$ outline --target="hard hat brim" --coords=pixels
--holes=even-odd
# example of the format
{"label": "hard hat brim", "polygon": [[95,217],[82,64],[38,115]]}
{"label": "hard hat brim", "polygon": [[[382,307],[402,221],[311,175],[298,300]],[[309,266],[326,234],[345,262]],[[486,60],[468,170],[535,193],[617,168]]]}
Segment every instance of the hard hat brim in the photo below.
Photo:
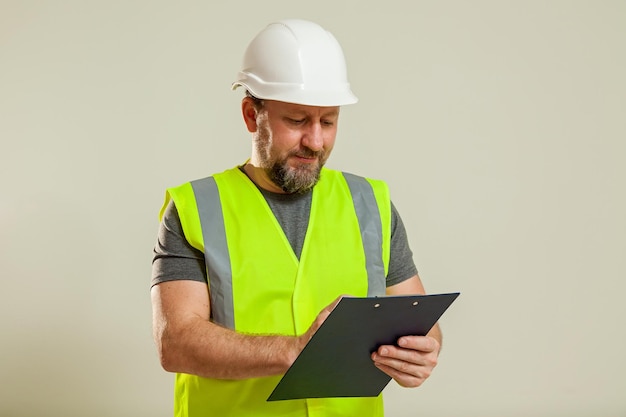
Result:
{"label": "hard hat brim", "polygon": [[241,86],[247,90],[254,96],[260,99],[271,100],[304,105],[324,107],[343,106],[357,103],[358,99],[352,92],[348,84],[344,85],[339,88],[317,89],[316,90],[306,89],[301,85],[297,86],[291,85],[272,85],[271,88],[263,88],[267,86],[253,86],[251,82],[237,81],[231,84],[233,90]]}

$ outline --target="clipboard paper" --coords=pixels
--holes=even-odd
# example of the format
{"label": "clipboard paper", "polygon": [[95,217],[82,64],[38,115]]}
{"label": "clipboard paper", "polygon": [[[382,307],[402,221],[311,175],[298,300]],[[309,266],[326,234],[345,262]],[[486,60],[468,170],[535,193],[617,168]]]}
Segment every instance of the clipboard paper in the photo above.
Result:
{"label": "clipboard paper", "polygon": [[408,335],[426,335],[460,293],[400,296],[354,298],[343,297],[279,382],[267,401],[310,398],[343,397],[365,397],[378,396],[389,382],[391,378],[374,366],[370,355],[380,346],[385,344],[394,345],[400,337]]}

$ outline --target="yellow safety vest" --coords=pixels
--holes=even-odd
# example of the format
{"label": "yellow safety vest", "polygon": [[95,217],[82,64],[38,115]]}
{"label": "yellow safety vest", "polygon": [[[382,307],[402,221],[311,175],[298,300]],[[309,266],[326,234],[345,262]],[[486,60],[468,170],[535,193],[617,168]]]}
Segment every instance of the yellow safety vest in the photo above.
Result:
{"label": "yellow safety vest", "polygon": [[[164,208],[171,198],[175,201],[185,236],[190,244],[205,254],[211,301],[212,320],[225,327],[249,334],[301,335],[307,330],[319,312],[341,294],[360,296],[384,295],[389,256],[391,225],[391,212],[388,188],[384,182],[360,177],[323,168],[319,182],[313,190],[309,223],[299,261],[282,229],[263,196],[251,180],[237,167],[210,177],[167,190]],[[267,398],[282,377],[278,376],[240,380],[216,380],[185,374],[177,374],[175,388],[175,417],[230,416],[307,416],[311,417],[350,416],[383,416],[382,396],[363,398],[330,398],[266,402]]]}

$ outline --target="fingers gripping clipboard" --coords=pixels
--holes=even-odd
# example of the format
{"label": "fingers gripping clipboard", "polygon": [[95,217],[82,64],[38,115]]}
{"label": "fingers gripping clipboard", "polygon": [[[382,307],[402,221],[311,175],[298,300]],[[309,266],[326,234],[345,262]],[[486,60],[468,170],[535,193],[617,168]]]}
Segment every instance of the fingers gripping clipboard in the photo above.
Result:
{"label": "fingers gripping clipboard", "polygon": [[409,335],[425,336],[457,297],[459,293],[443,294],[355,298],[343,297],[309,342],[272,392],[267,401],[309,398],[342,397],[367,397],[379,395],[391,378],[374,366],[371,355],[380,345],[397,343],[398,338]]}

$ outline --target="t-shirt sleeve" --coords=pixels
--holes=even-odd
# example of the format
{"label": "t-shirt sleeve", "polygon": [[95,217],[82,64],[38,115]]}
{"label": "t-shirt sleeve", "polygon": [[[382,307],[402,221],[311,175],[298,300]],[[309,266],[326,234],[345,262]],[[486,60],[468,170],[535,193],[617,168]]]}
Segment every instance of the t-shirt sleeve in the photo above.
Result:
{"label": "t-shirt sleeve", "polygon": [[160,224],[156,243],[153,252],[153,256],[151,286],[167,281],[180,280],[190,280],[202,282],[207,282],[206,271],[203,253],[189,244],[184,235],[178,212],[172,199],[165,210]]}
{"label": "t-shirt sleeve", "polygon": [[390,256],[388,272],[386,283],[387,287],[400,283],[412,277],[418,273],[416,266],[413,259],[413,254],[409,246],[407,234],[401,218],[393,203],[391,205],[392,216],[391,223],[391,239]]}

